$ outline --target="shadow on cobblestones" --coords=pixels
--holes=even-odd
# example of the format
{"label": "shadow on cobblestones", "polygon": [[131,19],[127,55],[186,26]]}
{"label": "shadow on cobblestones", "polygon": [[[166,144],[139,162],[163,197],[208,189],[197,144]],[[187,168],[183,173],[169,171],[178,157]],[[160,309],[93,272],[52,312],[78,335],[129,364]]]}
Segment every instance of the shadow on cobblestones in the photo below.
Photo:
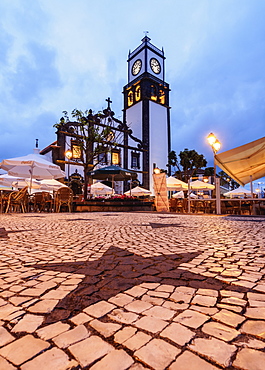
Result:
{"label": "shadow on cobblestones", "polygon": [[[88,306],[102,300],[107,300],[115,295],[143,282],[158,282],[162,284],[168,284],[176,286],[190,286],[196,288],[223,289],[227,285],[215,279],[190,272],[178,267],[180,264],[188,262],[200,254],[198,253],[187,253],[164,255],[146,258],[116,247],[110,247],[99,260],[91,261],[68,262],[58,264],[54,263],[34,266],[38,269],[42,269],[63,272],[67,273],[82,274],[86,276],[76,289],[69,293],[65,298],[61,300],[52,312],[46,316],[46,324],[69,318],[81,311]],[[242,292],[246,290],[241,287],[233,287],[229,286],[229,289]]]}

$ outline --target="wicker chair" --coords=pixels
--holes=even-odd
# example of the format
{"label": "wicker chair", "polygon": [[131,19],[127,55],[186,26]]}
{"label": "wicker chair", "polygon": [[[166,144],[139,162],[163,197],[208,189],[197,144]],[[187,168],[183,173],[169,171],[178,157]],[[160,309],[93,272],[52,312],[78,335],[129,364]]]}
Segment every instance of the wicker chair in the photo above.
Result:
{"label": "wicker chair", "polygon": [[55,212],[60,212],[62,206],[64,206],[68,207],[69,212],[71,212],[72,206],[73,197],[73,193],[71,189],[67,187],[62,187],[56,192],[55,199],[55,205],[54,203],[55,208]]}
{"label": "wicker chair", "polygon": [[18,191],[12,192],[9,195],[5,212],[7,213],[9,210],[16,211],[21,209],[24,214],[27,210],[28,204],[29,195],[28,197],[28,187],[24,187],[24,188]]}

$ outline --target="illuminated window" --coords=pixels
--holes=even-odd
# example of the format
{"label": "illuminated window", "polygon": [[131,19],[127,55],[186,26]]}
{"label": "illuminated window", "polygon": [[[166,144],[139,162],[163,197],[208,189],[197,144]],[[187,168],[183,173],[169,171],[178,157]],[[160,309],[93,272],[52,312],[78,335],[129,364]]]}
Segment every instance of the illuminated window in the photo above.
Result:
{"label": "illuminated window", "polygon": [[128,96],[128,106],[131,106],[133,103],[133,92],[131,91],[129,91]]}
{"label": "illuminated window", "polygon": [[72,141],[71,144],[71,150],[73,155],[72,156],[73,159],[81,159],[82,155],[82,150],[80,144],[77,143]]}
{"label": "illuminated window", "polygon": [[132,152],[131,153],[131,168],[134,168],[139,169],[140,167],[140,153]]}
{"label": "illuminated window", "polygon": [[120,165],[120,151],[116,150],[112,150],[111,155],[111,164],[116,165]]}
{"label": "illuminated window", "polygon": [[156,101],[157,99],[157,90],[155,86],[153,85],[151,85],[151,100],[152,100]]}
{"label": "illuminated window", "polygon": [[161,104],[165,104],[165,93],[161,88],[159,91],[159,100]]}
{"label": "illuminated window", "polygon": [[140,85],[138,85],[135,90],[135,100],[138,101],[141,99],[141,89]]}

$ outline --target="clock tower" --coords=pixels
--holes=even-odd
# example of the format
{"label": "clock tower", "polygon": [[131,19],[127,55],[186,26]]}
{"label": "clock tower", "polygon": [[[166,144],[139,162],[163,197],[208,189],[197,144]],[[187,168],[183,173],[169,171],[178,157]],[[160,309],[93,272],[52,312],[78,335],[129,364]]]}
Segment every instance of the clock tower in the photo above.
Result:
{"label": "clock tower", "polygon": [[[168,154],[170,150],[170,125],[169,86],[165,81],[165,60],[164,51],[159,49],[150,43],[150,38],[146,36],[142,40],[141,45],[128,54],[128,84],[123,88],[124,100],[124,121],[132,131],[133,136],[139,138],[143,144],[141,151],[127,149],[128,151],[124,161],[126,168],[134,170],[138,172],[138,178],[144,187],[153,191],[153,187],[152,176],[154,167],[166,170],[168,161]],[[133,144],[132,140],[129,136],[128,141],[128,148]]]}

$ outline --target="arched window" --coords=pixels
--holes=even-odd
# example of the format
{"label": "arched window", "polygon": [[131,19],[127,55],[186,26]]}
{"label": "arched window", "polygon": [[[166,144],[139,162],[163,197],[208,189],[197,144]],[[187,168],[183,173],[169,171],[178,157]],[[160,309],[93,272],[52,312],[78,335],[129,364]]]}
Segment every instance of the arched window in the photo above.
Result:
{"label": "arched window", "polygon": [[151,85],[151,100],[152,100],[156,101],[157,99],[157,90],[155,86],[153,85]]}
{"label": "arched window", "polygon": [[133,103],[133,93],[131,89],[128,94],[128,106],[131,106]]}
{"label": "arched window", "polygon": [[137,85],[135,91],[135,100],[138,101],[141,99],[141,89],[140,85]]}
{"label": "arched window", "polygon": [[161,88],[159,91],[159,101],[161,104],[165,104],[165,93]]}

